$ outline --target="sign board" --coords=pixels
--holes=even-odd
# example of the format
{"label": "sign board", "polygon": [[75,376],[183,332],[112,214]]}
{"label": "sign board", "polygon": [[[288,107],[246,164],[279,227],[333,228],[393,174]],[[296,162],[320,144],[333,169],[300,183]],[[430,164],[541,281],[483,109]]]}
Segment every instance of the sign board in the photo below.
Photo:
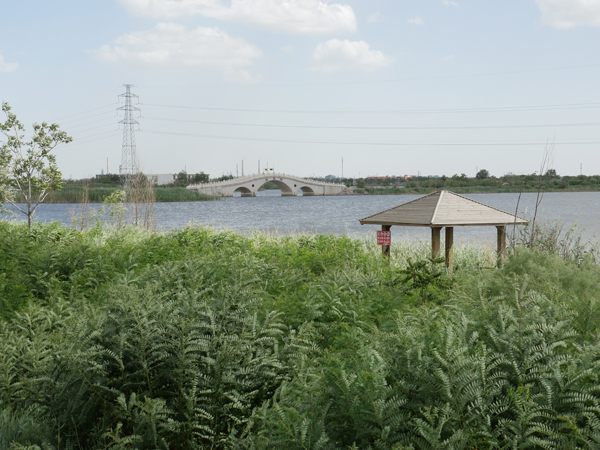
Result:
{"label": "sign board", "polygon": [[391,244],[391,231],[377,231],[377,244],[379,245],[390,246]]}

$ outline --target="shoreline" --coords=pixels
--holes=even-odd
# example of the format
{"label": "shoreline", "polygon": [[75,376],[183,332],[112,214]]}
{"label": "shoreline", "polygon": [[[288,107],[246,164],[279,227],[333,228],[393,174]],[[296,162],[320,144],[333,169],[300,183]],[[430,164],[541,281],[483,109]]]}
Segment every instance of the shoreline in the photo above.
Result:
{"label": "shoreline", "polygon": [[[327,197],[358,196],[373,196],[396,195],[426,195],[442,189],[415,189],[398,191],[391,192],[387,189],[377,189],[370,192],[355,192],[348,194],[332,195]],[[538,190],[529,189],[525,190],[482,190],[478,189],[474,190],[457,188],[447,188],[443,190],[459,194],[529,194],[533,193],[536,194]],[[218,201],[228,198],[239,198],[237,197],[204,196],[207,198],[182,198],[156,199],[154,203],[180,203],[193,202]],[[541,190],[540,193],[563,193],[567,194],[572,193],[600,192],[600,187],[597,189],[563,189]],[[75,202],[68,199],[51,199],[53,200],[41,202],[44,204],[102,204],[103,200],[89,200],[85,202]],[[25,204],[25,202],[16,202],[19,204]]]}

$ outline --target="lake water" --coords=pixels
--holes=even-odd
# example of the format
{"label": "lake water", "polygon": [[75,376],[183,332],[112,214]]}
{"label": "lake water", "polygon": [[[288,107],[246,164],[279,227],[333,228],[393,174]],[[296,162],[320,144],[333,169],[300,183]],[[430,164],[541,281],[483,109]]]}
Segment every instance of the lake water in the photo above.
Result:
{"label": "lake water", "polygon": [[[184,227],[191,223],[233,230],[242,233],[257,230],[286,234],[293,233],[325,234],[374,235],[379,226],[358,224],[359,219],[419,197],[419,195],[366,195],[319,197],[281,197],[278,190],[259,192],[260,196],[244,198],[226,198],[220,201],[196,202],[157,203],[155,213],[157,229],[167,230]],[[586,238],[600,236],[600,192],[583,192],[579,193],[545,193],[537,216],[547,221],[558,220],[568,227],[575,224]],[[80,207],[76,204],[41,204],[34,217],[37,222],[58,221],[71,226],[72,213]],[[464,196],[514,214],[519,194],[504,194],[467,194]],[[455,241],[480,240],[493,242],[496,232],[495,227],[461,227],[455,229]],[[430,234],[429,229],[409,227],[392,227],[393,239],[427,238]],[[522,194],[518,214],[531,218],[535,205],[536,193]],[[99,204],[92,204],[92,208],[99,208]]]}

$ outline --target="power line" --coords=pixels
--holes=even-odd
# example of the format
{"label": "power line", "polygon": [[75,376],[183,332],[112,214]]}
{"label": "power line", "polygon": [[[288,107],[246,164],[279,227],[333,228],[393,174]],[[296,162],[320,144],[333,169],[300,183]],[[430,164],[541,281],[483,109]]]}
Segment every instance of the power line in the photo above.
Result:
{"label": "power line", "polygon": [[[93,139],[78,141],[80,140],[73,141],[73,143],[72,144],[68,144],[65,148],[69,149],[77,146],[86,144],[106,139],[119,136],[120,134],[119,132],[115,132],[110,134],[103,137],[98,137]],[[104,133],[99,134],[103,136]]]}
{"label": "power line", "polygon": [[114,107],[114,105],[116,104],[112,103],[111,104],[96,108],[88,110],[78,113],[66,116],[61,117],[54,120],[60,120],[76,116],[90,112],[96,111],[105,108],[110,107]]}
{"label": "power line", "polygon": [[97,133],[92,135],[77,137],[74,138],[74,142],[78,140],[76,139],[85,139],[93,137],[100,136],[107,134],[114,133],[119,133],[119,131],[117,130],[111,130],[100,133]]}
{"label": "power line", "polygon": [[101,90],[101,91],[90,92],[86,94],[77,95],[76,99],[70,100],[63,102],[58,103],[54,102],[50,105],[47,106],[37,107],[35,111],[52,109],[56,109],[64,105],[71,104],[75,103],[87,98],[94,97],[105,94],[105,93],[110,92],[116,93],[116,87],[114,88]]}
{"label": "power line", "polygon": [[[210,135],[156,131],[140,130],[145,133],[165,135],[171,135],[225,140],[248,141],[288,143],[315,144],[350,145],[392,146],[507,146],[548,145],[547,141],[536,141],[522,142],[510,141],[500,142],[496,141],[470,142],[408,142],[360,142],[338,141],[316,141],[302,140],[280,139],[257,138],[237,137]],[[600,141],[555,141],[552,145],[571,145],[600,144]]]}
{"label": "power line", "polygon": [[[89,131],[98,129],[107,127],[108,126],[113,125],[109,123],[110,124],[106,124],[99,126],[77,131],[77,133],[83,133]],[[119,130],[114,130],[117,131]]]}
{"label": "power line", "polygon": [[119,116],[111,116],[113,117],[102,118],[104,119],[99,119],[94,121],[76,125],[68,127],[69,132],[74,129],[85,126],[92,125],[96,123],[105,122],[109,120],[113,123],[115,122],[114,119]]}
{"label": "power line", "polygon": [[181,88],[185,89],[196,88],[255,88],[274,87],[329,86],[380,83],[386,83],[404,81],[420,81],[429,80],[452,79],[516,74],[545,72],[586,68],[600,67],[598,63],[597,64],[583,65],[548,68],[528,69],[511,71],[505,71],[489,72],[470,74],[446,75],[418,77],[410,77],[391,79],[368,80],[332,82],[308,83],[284,84],[267,84],[245,85],[215,85],[193,86],[166,86],[155,85],[137,86],[141,88]]}
{"label": "power line", "polygon": [[567,104],[545,105],[537,105],[509,107],[479,108],[451,109],[447,109],[383,110],[352,111],[348,110],[281,110],[259,109],[225,108],[205,107],[177,105],[150,104],[146,103],[143,106],[188,109],[215,111],[246,112],[267,113],[283,113],[306,114],[421,114],[468,113],[512,112],[533,111],[561,110],[568,109],[579,109],[600,108],[600,103],[581,103]]}
{"label": "power line", "polygon": [[114,111],[109,111],[105,112],[89,116],[71,120],[72,121],[64,122],[61,125],[61,126],[66,125],[83,120],[86,120],[95,117],[103,116],[107,114],[113,114],[112,118],[113,117],[115,117],[114,115]]}
{"label": "power line", "polygon": [[438,126],[416,127],[392,127],[370,126],[322,126],[300,125],[286,125],[264,124],[241,123],[227,122],[201,121],[178,119],[161,118],[144,116],[143,119],[152,120],[213,125],[226,125],[237,126],[258,127],[281,128],[316,129],[371,130],[441,130],[464,129],[499,129],[522,128],[547,128],[570,127],[581,127],[600,126],[600,122],[584,123],[560,124],[521,125],[502,125],[480,126]]}

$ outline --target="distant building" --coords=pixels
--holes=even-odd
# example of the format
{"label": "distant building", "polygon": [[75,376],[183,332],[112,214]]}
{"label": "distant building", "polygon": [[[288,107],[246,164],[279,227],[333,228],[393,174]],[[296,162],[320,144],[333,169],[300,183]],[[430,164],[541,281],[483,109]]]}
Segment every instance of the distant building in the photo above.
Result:
{"label": "distant building", "polygon": [[172,184],[175,180],[177,175],[175,174],[148,174],[147,176],[154,184],[159,186],[162,185]]}

